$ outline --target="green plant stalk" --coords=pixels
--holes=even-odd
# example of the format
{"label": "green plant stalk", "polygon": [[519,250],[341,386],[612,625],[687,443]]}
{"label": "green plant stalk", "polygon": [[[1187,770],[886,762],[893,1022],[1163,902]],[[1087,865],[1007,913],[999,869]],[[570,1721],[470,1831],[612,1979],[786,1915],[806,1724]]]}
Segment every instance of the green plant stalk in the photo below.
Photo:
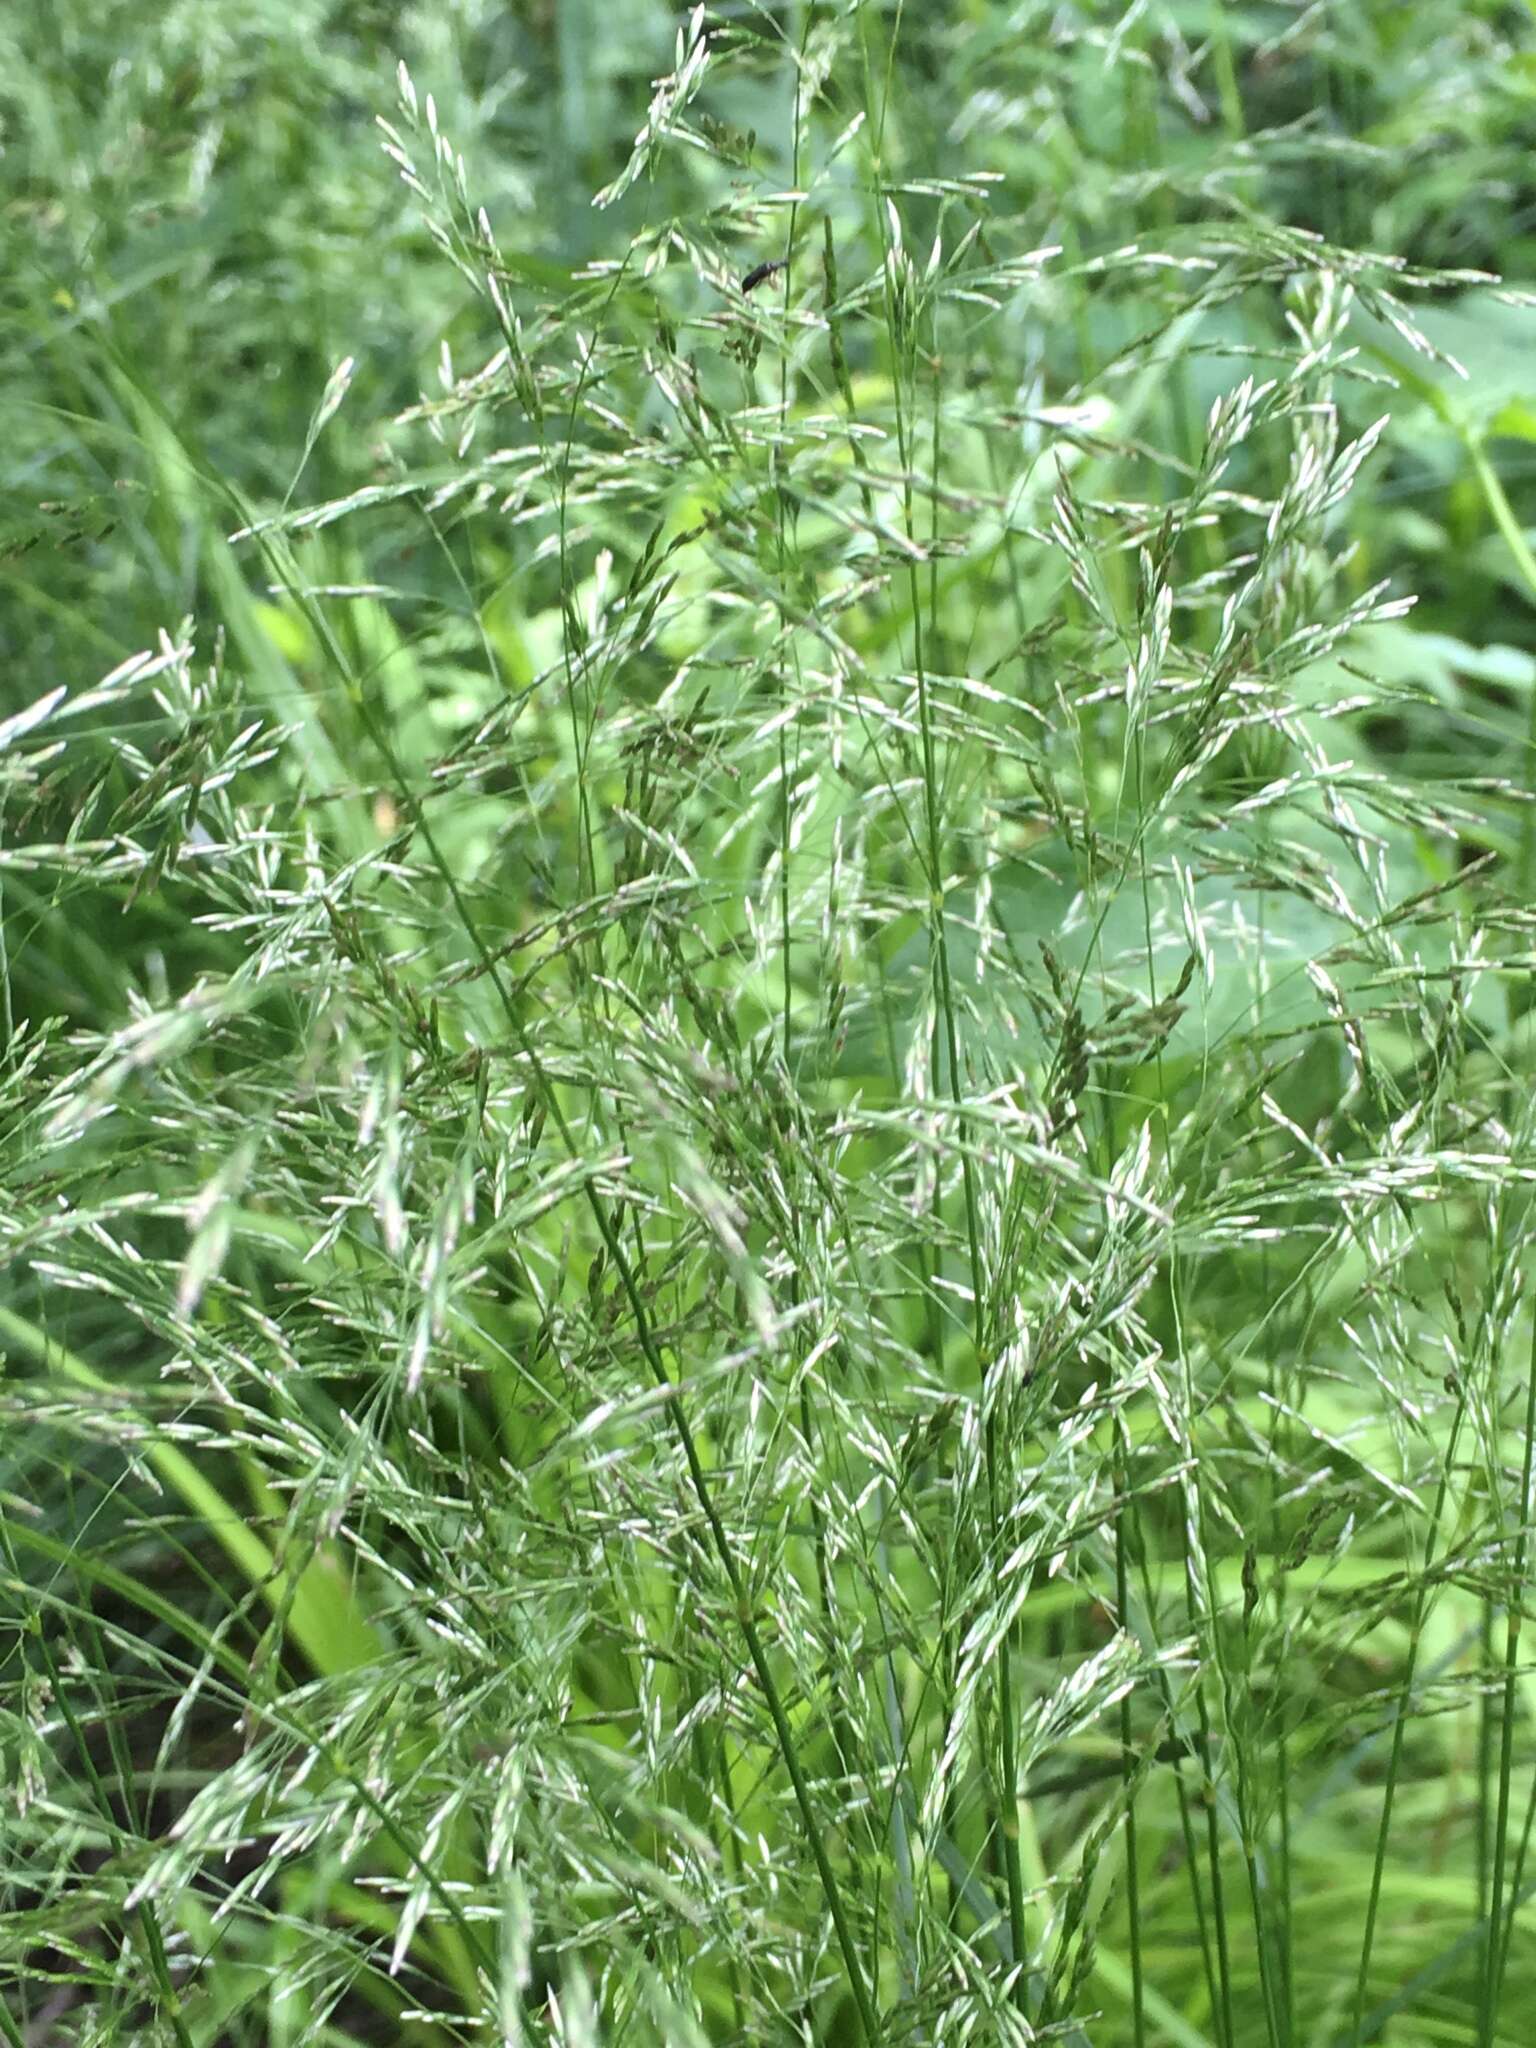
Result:
{"label": "green plant stalk", "polygon": [[[1146,2002],[1141,1937],[1140,1880],[1136,1812],[1131,1787],[1134,1775],[1131,1695],[1129,1690],[1121,1700],[1119,1711],[1122,1785],[1125,1789],[1126,1805],[1125,1819],[1126,1893],[1134,2048],[1146,2048]],[[1115,1529],[1115,1566],[1118,1615],[1121,1628],[1127,1627],[1128,1607],[1127,1545],[1131,1512],[1123,1417],[1116,1416],[1116,1486],[1122,1502]]]}
{"label": "green plant stalk", "polygon": [[[1289,1730],[1284,1707],[1277,1705],[1274,1718],[1278,1776],[1277,1802],[1280,1911],[1277,1932],[1280,1994],[1288,2028],[1294,2031],[1295,2010],[1293,1876],[1289,1772],[1290,1762]],[[1287,1575],[1282,1569],[1274,1573],[1273,1593],[1276,1641],[1286,1642]],[[1284,1555],[1277,1472],[1270,1499],[1271,1549],[1276,1558]],[[1283,1374],[1278,1359],[1272,1372],[1276,1420],[1271,1441],[1279,1434],[1283,1399]],[[1264,1299],[1272,1297],[1268,1277],[1269,1249],[1266,1243],[1260,1258]]]}
{"label": "green plant stalk", "polygon": [[[1264,1909],[1265,1889],[1260,1878],[1257,1855],[1251,1844],[1245,1844],[1244,1858],[1253,1917],[1257,1960],[1267,2031],[1274,2048],[1289,2037],[1283,2026],[1283,2012],[1275,1976],[1274,1944]],[[1246,1775],[1243,1765],[1239,1763],[1239,1783],[1244,1787],[1239,1796],[1246,1802]],[[1245,1811],[1243,1826],[1248,1827],[1248,1817]]]}
{"label": "green plant stalk", "polygon": [[[1295,1996],[1293,1957],[1294,1950],[1291,1833],[1289,1775],[1290,1765],[1288,1732],[1282,1714],[1277,1714],[1276,1740],[1278,1777],[1279,1889],[1282,1902],[1278,1931],[1280,1996],[1288,2027],[1294,2030]],[[1277,1608],[1283,1600],[1283,1586],[1276,1590]],[[1277,1632],[1281,1626],[1277,1616]]]}
{"label": "green plant stalk", "polygon": [[1506,1615],[1505,1672],[1501,1709],[1498,1795],[1494,1829],[1490,1916],[1490,1965],[1487,1974],[1483,2036],[1491,2044],[1508,1953],[1510,1927],[1505,1924],[1504,1896],[1518,1665],[1532,1496],[1533,1452],[1536,1448],[1536,1318],[1533,1314],[1530,1356],[1528,1364],[1520,1499]]}
{"label": "green plant stalk", "polygon": [[1506,1908],[1501,1953],[1507,1952],[1518,1902],[1526,1895],[1523,1876],[1533,1832],[1536,1828],[1536,1773],[1533,1773],[1532,1785],[1527,1801],[1525,1818],[1522,1826],[1520,1846],[1517,1852],[1509,1884],[1509,1903]]}
{"label": "green plant stalk", "polygon": [[1489,1799],[1492,1768],[1495,1706],[1492,1687],[1486,1681],[1493,1664],[1494,1599],[1486,1592],[1479,1602],[1478,1669],[1483,1681],[1478,1694],[1476,1763],[1477,1791],[1474,1816],[1476,1893],[1474,1923],[1481,1928],[1482,1955],[1479,1972],[1479,2048],[1489,2048],[1486,2032],[1488,2001],[1498,1947],[1494,1916],[1490,1909],[1492,1835]]}
{"label": "green plant stalk", "polygon": [[[1213,1978],[1192,1830],[1181,1773],[1175,1773],[1189,1869],[1206,1973],[1219,2023],[1223,2048],[1234,2048],[1231,1969],[1219,1848],[1218,1816],[1211,1770],[1213,1743],[1202,1668],[1196,1678],[1195,1691],[1201,1734],[1202,1801],[1205,1807],[1208,1860],[1211,1868],[1212,1912],[1216,1945],[1216,1970]],[[1122,867],[1123,880],[1133,857],[1138,862],[1150,995],[1154,1003],[1159,999],[1145,845],[1149,815],[1145,786],[1144,732],[1138,721],[1131,735],[1131,764],[1135,782],[1137,821],[1133,844]],[[1198,1641],[1200,1607],[1188,1544],[1188,1522],[1186,1517],[1184,1576],[1191,1626]],[[1184,1385],[1190,1459],[1193,1463],[1194,1392],[1180,1326],[1179,1348],[1184,1367]],[[1177,1254],[1170,1259],[1169,1289],[1176,1325],[1180,1325]],[[1160,1100],[1167,1100],[1161,1044],[1156,1055]],[[1078,982],[1079,991],[1087,972],[1087,954]],[[1211,1621],[1210,1641],[1216,1643],[1215,1621]],[[1196,1498],[1195,1513],[1203,1512],[1203,1502]],[[1102,928],[1102,911],[1095,932]]]}
{"label": "green plant stalk", "polygon": [[[1131,1695],[1128,1691],[1121,1704],[1122,1771],[1126,1800],[1127,1905],[1132,1982],[1134,2048],[1145,2048],[1145,1989],[1141,1953],[1137,1835],[1131,1737]],[[1133,1512],[1129,1489],[1128,1436],[1122,1411],[1115,1417],[1115,1476],[1121,1506],[1115,1529],[1116,1588],[1120,1627],[1126,1629],[1128,1618],[1127,1544]],[[1149,879],[1144,844],[1138,834],[1138,864],[1149,995],[1154,1006],[1159,998]],[[1141,720],[1133,721],[1131,737],[1138,817],[1145,814],[1144,759],[1144,728]],[[1161,1043],[1156,1054],[1159,1102],[1166,1106],[1167,1094]],[[1187,1838],[1188,1818],[1180,1773],[1174,1772]],[[1189,1856],[1197,1910],[1201,1907],[1195,1859]],[[1202,1950],[1209,1975],[1203,1912],[1199,1911]],[[1165,1112],[1163,1139],[1165,1163],[1170,1152]],[[1112,1163],[1105,1157],[1106,1178]],[[1109,1112],[1106,1090],[1106,1121]]]}
{"label": "green plant stalk", "polygon": [[[1213,2015],[1219,2016],[1222,2010],[1222,1985],[1217,1964],[1212,1955],[1211,1934],[1200,1877],[1200,1852],[1191,1809],[1191,1798],[1181,1766],[1192,1755],[1192,1746],[1186,1739],[1176,1739],[1168,1745],[1168,1760],[1174,1764],[1173,1776],[1184,1854],[1184,1867],[1187,1874],[1204,1979]],[[1142,1544],[1137,1553],[1143,1606],[1150,1623],[1157,1611],[1146,1549]],[[1166,1671],[1159,1666],[1155,1678],[1170,1729],[1176,1728],[1177,1718],[1172,1690]],[[1156,2012],[1156,2000],[1149,1996],[1149,2004]]]}
{"label": "green plant stalk", "polygon": [[[1519,1890],[1517,1874],[1508,1911],[1508,1923],[1501,1936],[1511,1774],[1516,1675],[1531,1492],[1533,1435],[1536,1431],[1536,1325],[1533,1321],[1532,1354],[1528,1378],[1520,1515],[1507,1619],[1505,1669],[1490,1904],[1490,1927],[1479,2035],[1480,2043],[1492,2042],[1514,1914],[1514,1896]],[[1536,559],[1489,457],[1481,434],[1463,429],[1462,438],[1495,526],[1504,540],[1532,602],[1536,604]],[[1529,802],[1522,808],[1520,876],[1523,895],[1529,896],[1536,881],[1536,820]],[[1528,715],[1526,780],[1528,791],[1536,790],[1536,697],[1533,693]]]}
{"label": "green plant stalk", "polygon": [[[907,564],[922,753],[931,941],[937,961],[939,1010],[944,1032],[952,1098],[958,1107],[963,1101],[955,1013],[942,894],[942,846],[939,826],[936,752],[924,648],[912,474],[912,435],[898,364],[893,363],[892,386],[899,459],[903,471],[904,528],[914,551]],[[1014,1633],[1009,1628],[998,1661],[997,1695],[1000,1744],[1000,1818],[1015,1976],[1013,1993],[1021,2011],[1027,2001],[1026,1928],[1017,1798],[1017,1738],[1011,1667]],[[910,375],[910,330],[895,316],[889,224],[880,200],[884,183],[883,154],[891,75],[902,22],[903,0],[898,0],[887,57],[886,89],[880,98],[872,145],[872,199],[884,264],[887,333],[906,342]],[[973,1334],[978,1363],[986,1372],[984,1282],[974,1170],[968,1148],[961,1144],[962,1174],[972,1292]],[[984,1445],[989,1514],[994,1546],[1001,1527],[996,1420],[992,1413],[985,1424]],[[859,30],[867,106],[875,99],[865,10],[859,10]]]}
{"label": "green plant stalk", "polygon": [[1273,1974],[1272,1943],[1264,1909],[1264,1889],[1260,1880],[1252,1819],[1254,1809],[1246,1738],[1251,1708],[1246,1642],[1242,1673],[1243,1697],[1238,1702],[1234,1670],[1212,1619],[1212,1639],[1232,1757],[1238,1820],[1254,1930],[1256,1959],[1270,2048],[1282,2048],[1281,2017]]}
{"label": "green plant stalk", "polygon": [[[963,1103],[959,1045],[943,897],[942,843],[938,806],[938,771],[924,643],[921,594],[915,556],[908,568],[923,766],[925,828],[932,939],[938,970],[938,993],[951,1097],[959,1111]],[[1022,2009],[1027,1993],[1025,1902],[1018,1818],[1017,1739],[1012,1683],[1013,1627],[1008,1628],[998,1660],[997,1690],[1000,1745],[1000,1821],[1015,1972],[1015,1997]],[[990,1375],[991,1363],[985,1357],[985,1293],[974,1163],[964,1140],[963,1114],[960,1127],[962,1176],[972,1297],[973,1337],[979,1368]],[[991,1535],[995,1552],[1002,1532],[995,1404],[984,1425],[984,1449]],[[899,453],[902,464],[906,531],[915,548],[917,540],[911,474],[912,451],[905,409],[898,398],[896,408]]]}
{"label": "green plant stalk", "polygon": [[[781,1052],[787,1086],[793,1071],[793,961],[791,867],[791,776],[788,733],[793,724],[796,739],[795,764],[798,773],[799,712],[793,719],[780,719],[777,738],[780,789],[779,902],[781,937]],[[826,1518],[819,1498],[810,1502],[817,1591],[830,1644],[835,1638],[836,1597],[827,1537]],[[844,1774],[851,1772],[857,1747],[836,1685],[831,1685],[828,1714],[833,1744]],[[802,145],[801,100],[798,71],[812,23],[812,10],[807,11],[792,86],[793,107],[790,190],[800,190]],[[792,282],[791,267],[800,203],[794,199],[788,207],[781,281],[784,315],[788,318]],[[786,583],[791,551],[785,521],[785,492],[774,489],[775,534],[780,582]],[[782,348],[778,359],[780,433],[786,437],[790,407],[788,350]],[[817,1437],[808,1386],[802,1377],[799,1393],[800,1424],[809,1456]],[[798,1244],[801,1214],[797,1184],[787,1185],[791,1234]],[[790,1307],[798,1308],[802,1299],[798,1257],[790,1268]],[[770,450],[770,473],[778,477],[779,447]],[[800,681],[798,641],[792,640],[797,689]],[[780,708],[785,708],[784,676],[779,670]],[[824,224],[830,237],[830,217]]]}
{"label": "green plant stalk", "polygon": [[[726,1818],[723,1859],[735,1885],[739,1887],[743,1875],[736,1822],[736,1805],[724,1728],[715,1729],[711,1753],[712,1766],[718,1781]],[[727,1977],[737,2035],[744,2035],[745,2010],[739,1957],[733,1949],[727,1953]]]}
{"label": "green plant stalk", "polygon": [[[1213,1767],[1214,1736],[1202,1665],[1194,1689],[1200,1737],[1201,1799],[1204,1808],[1207,1858],[1210,1868],[1212,1913],[1219,1985],[1220,2038],[1224,2048],[1237,2048],[1233,2017],[1232,1974],[1220,1849],[1219,1818]],[[1191,1521],[1203,1530],[1204,1499],[1192,1481],[1194,1496],[1185,1518],[1184,1570],[1185,1592],[1190,1625],[1198,1641],[1204,1635],[1209,1643],[1215,1640],[1215,1621],[1212,1613],[1202,1629],[1201,1618],[1212,1606],[1208,1596],[1203,1599],[1190,1546],[1189,1530]],[[1186,1427],[1190,1432],[1189,1453],[1192,1460],[1192,1419],[1195,1412],[1195,1393],[1181,1327],[1178,1340],[1183,1369]]]}
{"label": "green plant stalk", "polygon": [[1366,1991],[1397,1783],[1400,1771],[1408,1711],[1429,1597],[1429,1573],[1455,1458],[1455,1449],[1465,1412],[1465,1392],[1459,1396],[1425,1543],[1421,1576],[1412,1617],[1404,1676],[1394,1719],[1392,1746],[1388,1763],[1362,1942],[1351,2034],[1351,2048],[1362,2048]]}
{"label": "green plant stalk", "polygon": [[[957,1029],[943,907],[933,734],[919,612],[914,608],[914,655],[918,679],[935,942],[939,969],[939,990],[951,1091],[958,1108],[962,1101]],[[1024,1971],[1026,1930],[1018,1815],[1016,1718],[1012,1692],[1013,1629],[1009,1627],[998,1661],[998,1711],[1002,1753],[1000,1781],[1002,1835],[1018,1996],[1022,2000],[1027,1979]],[[969,1149],[962,1149],[962,1174],[973,1301],[973,1329],[978,1362],[985,1373],[993,1369],[985,1357],[985,1298],[974,1168]],[[995,1547],[1001,1535],[997,1414],[990,1412],[985,1423],[984,1441],[991,1534]],[[909,570],[916,602],[916,569]]]}

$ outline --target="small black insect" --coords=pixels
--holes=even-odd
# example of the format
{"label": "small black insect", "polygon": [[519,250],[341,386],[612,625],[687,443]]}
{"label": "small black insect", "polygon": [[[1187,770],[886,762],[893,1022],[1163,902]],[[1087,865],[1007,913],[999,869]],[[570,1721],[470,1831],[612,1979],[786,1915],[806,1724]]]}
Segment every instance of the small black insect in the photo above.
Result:
{"label": "small black insect", "polygon": [[759,264],[749,271],[741,281],[739,289],[744,293],[748,293],[772,276],[786,268],[786,259],[770,259]]}

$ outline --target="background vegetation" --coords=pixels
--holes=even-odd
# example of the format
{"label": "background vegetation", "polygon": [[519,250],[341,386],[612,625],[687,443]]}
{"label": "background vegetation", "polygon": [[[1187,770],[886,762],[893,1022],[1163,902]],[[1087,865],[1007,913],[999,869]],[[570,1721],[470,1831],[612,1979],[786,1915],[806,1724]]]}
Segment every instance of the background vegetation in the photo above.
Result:
{"label": "background vegetation", "polygon": [[10,2044],[1020,2042],[1219,2048],[1525,2042],[1536,1995],[1531,1569],[1536,560],[1532,8],[1444,1],[736,5],[68,0],[1,20],[0,935],[3,941],[0,2032]]}

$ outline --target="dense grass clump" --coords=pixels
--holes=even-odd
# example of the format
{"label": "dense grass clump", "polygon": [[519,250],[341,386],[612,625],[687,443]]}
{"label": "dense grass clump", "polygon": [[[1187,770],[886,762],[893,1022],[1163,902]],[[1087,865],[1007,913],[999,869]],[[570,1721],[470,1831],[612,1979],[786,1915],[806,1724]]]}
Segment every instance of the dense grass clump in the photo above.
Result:
{"label": "dense grass clump", "polygon": [[0,2031],[10,2043],[1070,2043],[1079,2048],[1518,2043],[1536,2006],[1529,1590],[1536,1333],[1531,1304],[1536,696],[1527,298],[1531,30],[1501,7],[785,7],[424,10],[308,5],[259,45],[223,1],[144,24],[126,7],[0,32],[15,153],[3,341],[21,401],[4,471],[0,876],[5,996],[1,1711],[8,1770]]}

